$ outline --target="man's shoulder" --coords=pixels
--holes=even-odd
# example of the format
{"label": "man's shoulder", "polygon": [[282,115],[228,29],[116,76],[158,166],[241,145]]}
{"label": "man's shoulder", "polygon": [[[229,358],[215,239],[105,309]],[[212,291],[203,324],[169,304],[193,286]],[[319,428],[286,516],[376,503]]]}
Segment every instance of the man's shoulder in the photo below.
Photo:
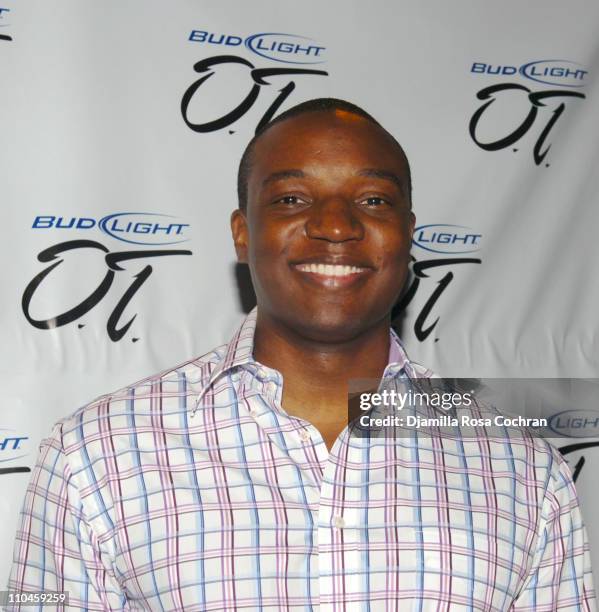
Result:
{"label": "man's shoulder", "polygon": [[166,413],[173,409],[182,408],[201,392],[208,383],[213,372],[222,361],[228,346],[224,344],[204,354],[158,372],[108,393],[102,395],[87,403],[59,421],[57,425],[65,432],[80,426],[84,423],[97,420],[107,416],[122,417],[130,413],[148,414],[158,411]]}

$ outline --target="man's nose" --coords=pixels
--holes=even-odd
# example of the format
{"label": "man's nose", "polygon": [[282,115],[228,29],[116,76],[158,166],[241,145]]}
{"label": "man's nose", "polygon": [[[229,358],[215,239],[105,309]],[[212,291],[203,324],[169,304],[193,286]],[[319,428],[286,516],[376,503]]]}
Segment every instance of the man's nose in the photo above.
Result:
{"label": "man's nose", "polygon": [[325,240],[332,242],[344,242],[350,240],[361,240],[364,235],[364,227],[356,215],[351,202],[341,197],[332,197],[318,201],[310,210],[310,214],[305,225],[306,234],[309,238]]}

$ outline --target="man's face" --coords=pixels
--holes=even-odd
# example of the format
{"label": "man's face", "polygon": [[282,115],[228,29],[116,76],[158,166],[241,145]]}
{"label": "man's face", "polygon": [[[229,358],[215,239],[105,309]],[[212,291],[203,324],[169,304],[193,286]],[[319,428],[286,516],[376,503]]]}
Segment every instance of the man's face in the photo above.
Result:
{"label": "man's face", "polygon": [[237,210],[232,216],[232,229],[239,261],[249,265],[260,314],[309,340],[334,343],[351,340],[387,318],[404,284],[408,268],[410,246],[415,219],[410,210],[407,164],[401,150],[382,129],[358,116],[338,111],[307,113],[281,122],[264,133],[255,144],[248,184],[248,202],[245,214]]}

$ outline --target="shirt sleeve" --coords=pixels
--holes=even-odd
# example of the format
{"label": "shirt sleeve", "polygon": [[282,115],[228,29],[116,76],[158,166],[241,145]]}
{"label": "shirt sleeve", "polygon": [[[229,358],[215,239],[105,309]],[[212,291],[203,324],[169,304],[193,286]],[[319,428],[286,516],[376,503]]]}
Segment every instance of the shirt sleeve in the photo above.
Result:
{"label": "shirt sleeve", "polygon": [[538,612],[550,611],[563,612],[593,612],[597,611],[586,528],[583,522],[577,495],[569,467],[556,449],[555,454],[554,473],[551,478],[544,506],[542,519],[543,531],[539,534],[538,545],[533,561],[532,569],[523,589],[511,608],[513,612],[533,611]]}
{"label": "shirt sleeve", "polygon": [[[79,492],[73,481],[73,476],[62,446],[62,429],[60,424],[55,427],[51,437],[41,443],[39,456],[28,486],[15,541],[13,561],[8,587],[12,591],[24,592],[35,591],[63,591],[69,594],[68,610],[122,610],[126,608],[124,594],[115,576],[107,551],[102,549],[84,513]],[[12,604],[3,609],[10,610],[38,610],[37,606]]]}

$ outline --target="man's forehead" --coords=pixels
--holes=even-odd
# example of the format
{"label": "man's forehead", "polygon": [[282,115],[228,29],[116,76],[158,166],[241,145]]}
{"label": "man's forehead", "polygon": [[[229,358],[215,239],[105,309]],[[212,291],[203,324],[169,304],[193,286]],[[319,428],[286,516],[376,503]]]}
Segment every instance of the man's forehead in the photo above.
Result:
{"label": "man's forehead", "polygon": [[254,155],[267,166],[278,163],[283,158],[301,158],[306,161],[320,163],[319,157],[326,157],[326,153],[334,152],[338,146],[355,149],[364,159],[364,168],[375,164],[368,164],[368,159],[379,160],[386,157],[388,163],[394,161],[405,167],[407,161],[404,152],[392,136],[382,127],[363,117],[346,110],[308,112],[286,119],[268,129],[255,143]]}

